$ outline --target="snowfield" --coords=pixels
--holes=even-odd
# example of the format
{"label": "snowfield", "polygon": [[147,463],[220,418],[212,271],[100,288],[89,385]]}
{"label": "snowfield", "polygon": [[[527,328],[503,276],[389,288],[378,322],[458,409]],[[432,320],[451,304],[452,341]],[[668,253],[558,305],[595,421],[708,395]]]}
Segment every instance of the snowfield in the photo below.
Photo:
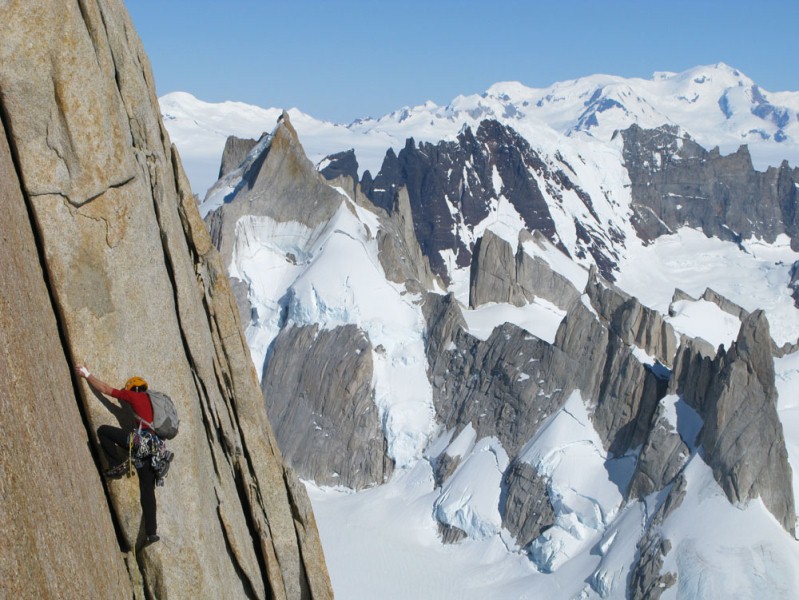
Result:
{"label": "snowfield", "polygon": [[[790,279],[790,267],[799,257],[799,253],[792,251],[787,239],[782,238],[772,245],[756,240],[745,241],[743,252],[735,244],[708,237],[696,230],[684,228],[673,235],[659,237],[651,246],[631,245],[627,256],[619,266],[618,285],[646,305],[666,315],[676,287],[698,299],[708,287],[750,312],[759,308],[766,311],[772,336],[778,345],[799,340],[799,311],[795,308],[787,284]],[[696,303],[685,302],[677,303],[678,315],[669,320],[678,331],[694,337],[703,337],[713,344],[724,343],[727,348],[739,331],[728,314],[701,301]]]}
{"label": "snowfield", "polygon": [[[532,562],[506,531],[486,527],[498,523],[496,498],[492,496],[499,476],[491,439],[469,444],[468,478],[457,477],[445,490],[435,490],[430,466],[425,460],[396,475],[388,484],[355,494],[346,490],[322,489],[307,481],[337,598],[452,599],[623,598],[642,527],[663,497],[654,496],[622,507],[619,487],[629,475],[631,462],[607,466],[598,438],[587,420],[580,396],[575,394],[531,443],[526,457],[541,464],[553,474],[552,497],[557,498],[558,523],[532,546]],[[686,469],[687,491],[682,506],[663,522],[662,534],[673,545],[661,572],[680,572],[679,584],[663,593],[663,599],[702,600],[710,598],[791,598],[799,587],[799,543],[786,533],[758,499],[745,507],[732,506],[698,454],[693,454]],[[440,542],[431,505],[437,513],[442,505],[461,508],[454,523],[470,532],[469,538],[449,547]],[[698,432],[695,414],[678,409],[688,431]]]}
{"label": "snowfield", "polygon": [[[469,427],[449,444],[448,454],[469,457],[443,490],[435,490],[430,465],[424,459],[398,473],[388,484],[359,493],[319,488],[307,481],[338,598],[534,599],[539,598],[623,598],[643,527],[663,497],[622,505],[622,495],[635,461],[631,456],[608,460],[582,401],[577,392],[533,438],[523,452],[523,458],[551,477],[550,498],[556,509],[556,525],[523,550],[499,524],[497,486],[506,457],[496,440],[476,440]],[[663,594],[663,599],[750,598],[789,598],[799,589],[799,543],[786,533],[759,500],[745,506],[732,506],[695,449],[687,465],[687,495],[681,507],[663,523],[663,534],[673,545],[661,572],[680,572],[679,584]],[[785,288],[787,266],[798,258],[784,245],[754,244],[751,254],[692,230],[684,230],[631,253],[623,265],[619,285],[666,314],[676,286],[698,297],[708,286],[747,308],[765,305],[775,341],[797,339],[799,317]],[[471,332],[482,339],[504,321],[513,322],[545,340],[552,338],[563,312],[539,300],[522,308],[494,303],[463,312]],[[708,301],[678,301],[675,316],[667,319],[681,332],[727,346],[736,338],[740,321]],[[792,468],[799,473],[799,357],[798,353],[775,360],[781,416]],[[665,417],[692,449],[702,424],[697,414],[676,396],[664,397]],[[466,530],[470,537],[454,545],[443,545],[438,538],[436,518]],[[793,481],[795,499],[799,497],[799,477]],[[742,272],[749,280],[744,286],[738,278]]]}

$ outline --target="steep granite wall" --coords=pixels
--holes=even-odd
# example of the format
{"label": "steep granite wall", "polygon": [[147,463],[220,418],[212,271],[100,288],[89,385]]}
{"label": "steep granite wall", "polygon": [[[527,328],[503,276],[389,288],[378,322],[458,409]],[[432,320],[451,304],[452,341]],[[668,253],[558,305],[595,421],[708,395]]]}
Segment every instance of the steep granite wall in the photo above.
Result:
{"label": "steep granite wall", "polygon": [[[575,223],[578,256],[590,254],[606,277],[610,278],[618,259],[611,240],[623,240],[623,233],[601,223],[590,196],[577,186],[567,175],[568,166],[561,162],[559,166],[548,165],[523,137],[511,128],[494,120],[483,120],[475,132],[467,127],[452,141],[416,144],[411,137],[397,155],[389,148],[378,174],[373,177],[367,170],[360,183],[364,192],[374,204],[389,210],[396,190],[403,186],[407,189],[413,213],[415,232],[422,250],[429,260],[434,273],[446,279],[446,267],[440,252],[452,251],[459,267],[469,266],[473,249],[457,233],[460,228],[472,229],[490,215],[492,202],[503,195],[519,214],[527,229],[537,231],[563,249],[545,194],[560,201],[564,195],[573,193],[591,217],[584,223]],[[341,154],[331,158],[342,171],[348,162]],[[606,226],[608,234],[601,232]]]}
{"label": "steep granite wall", "polygon": [[[11,388],[12,412],[2,411],[2,428],[14,433],[2,446],[4,479],[13,489],[3,497],[0,525],[11,521],[20,535],[0,550],[3,575],[11,571],[21,597],[131,597],[148,597],[303,598],[332,596],[316,529],[305,492],[285,466],[275,443],[225,272],[198,212],[179,159],[160,120],[149,63],[121,2],[88,0],[56,2],[26,0],[0,4],[0,109],[28,213],[8,235],[20,236],[32,221],[36,247],[21,241],[18,249],[28,257],[15,268],[31,274],[31,292],[16,292],[17,280],[2,279],[2,333],[20,353],[0,363],[0,370],[19,384]],[[176,400],[182,421],[181,433],[170,445],[177,455],[164,488],[158,488],[160,542],[134,554],[128,550],[141,535],[136,479],[106,482],[99,479],[94,430],[99,424],[124,422],[127,417],[83,385],[73,387],[68,368],[69,361],[85,361],[97,376],[116,385],[138,373]],[[50,424],[20,429],[34,414],[47,416]],[[15,262],[17,254],[4,239],[3,256]],[[37,477],[22,477],[33,456]],[[5,201],[15,180],[3,178]],[[36,251],[44,269],[33,275]]]}
{"label": "steep granite wall", "polygon": [[777,413],[777,399],[771,341],[768,322],[763,311],[757,310],[743,321],[737,340],[726,354],[720,354],[716,361],[716,369],[706,397],[704,414],[705,424],[701,436],[707,455],[707,461],[731,502],[743,503],[760,496],[767,507],[787,531],[794,532],[796,517],[792,486],[792,472],[788,459],[782,424]]}
{"label": "steep granite wall", "polygon": [[280,447],[288,463],[305,479],[309,479],[320,485],[339,485],[359,489],[384,482],[392,472],[393,464],[386,454],[386,445],[377,408],[372,397],[373,364],[371,343],[366,333],[351,324],[327,330],[314,326],[285,326],[276,338],[262,381],[262,387]]}
{"label": "steep granite wall", "polygon": [[708,151],[680,132],[677,127],[665,125],[656,129],[646,130],[634,125],[622,132],[624,161],[630,177],[633,214],[633,223],[639,236],[647,241],[685,226],[701,229],[706,235],[736,242],[754,236],[773,242],[779,234],[788,234],[794,249],[799,248],[799,219],[796,212],[798,169],[784,161],[779,168],[770,167],[764,172],[755,171],[747,146],[742,146],[733,154],[721,156],[718,148]]}
{"label": "steep granite wall", "polygon": [[3,211],[0,227],[0,329],[0,378],[7,393],[0,395],[0,527],[4,541],[0,553],[0,597],[13,598],[132,597],[132,593],[125,561],[120,560],[113,522],[92,453],[88,449],[88,437],[78,411],[67,356],[59,342],[59,331],[37,250],[31,224],[4,129],[0,121],[0,201]]}
{"label": "steep granite wall", "polygon": [[547,243],[546,239],[538,230],[531,233],[524,230],[520,234],[515,254],[510,244],[489,229],[476,243],[473,251],[470,278],[469,306],[474,308],[490,302],[507,302],[521,307],[538,297],[543,298],[566,310],[580,297],[580,293],[569,280],[557,272],[545,261],[539,257],[530,255],[525,252],[523,242],[528,239],[542,246]]}
{"label": "steep granite wall", "polygon": [[244,139],[233,136],[229,136],[226,141],[223,152],[218,178],[221,178],[239,166],[244,160],[246,156],[257,144],[257,140],[251,139]]}

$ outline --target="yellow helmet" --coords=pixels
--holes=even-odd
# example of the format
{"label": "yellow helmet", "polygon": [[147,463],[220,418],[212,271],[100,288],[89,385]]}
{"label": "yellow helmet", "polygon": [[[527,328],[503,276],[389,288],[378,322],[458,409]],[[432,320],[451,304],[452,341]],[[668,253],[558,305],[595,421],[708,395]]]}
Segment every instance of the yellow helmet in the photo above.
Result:
{"label": "yellow helmet", "polygon": [[134,376],[127,381],[125,385],[125,390],[131,390],[134,388],[141,388],[145,391],[147,390],[148,386],[147,382],[142,378],[137,376]]}

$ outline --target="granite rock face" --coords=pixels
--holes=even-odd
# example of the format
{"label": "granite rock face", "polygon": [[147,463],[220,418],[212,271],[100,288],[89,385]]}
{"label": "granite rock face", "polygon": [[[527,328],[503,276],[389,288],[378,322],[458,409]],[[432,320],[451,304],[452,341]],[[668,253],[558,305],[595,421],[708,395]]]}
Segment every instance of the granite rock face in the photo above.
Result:
{"label": "granite rock face", "polygon": [[359,182],[358,171],[358,163],[353,149],[327,156],[322,162],[319,169],[319,173],[326,179],[330,181],[336,180],[340,177],[345,177],[354,183]]}
{"label": "granite rock face", "polygon": [[665,499],[657,507],[653,515],[645,525],[646,529],[637,546],[637,559],[632,566],[628,582],[627,597],[633,600],[657,600],[668,589],[674,586],[678,581],[677,574],[669,571],[662,573],[665,557],[672,551],[672,543],[665,538],[661,527],[663,523],[682,503],[686,493],[687,482],[683,476],[679,475],[674,482]]}
{"label": "granite rock face", "polygon": [[[193,597],[290,598],[333,597],[316,528],[305,494],[277,449],[225,271],[200,216],[179,159],[162,124],[148,60],[122,2],[5,2],[0,9],[0,101],[3,124],[37,247],[22,243],[39,260],[37,299],[44,284],[49,294],[50,311],[27,298],[25,314],[36,312],[49,342],[19,349],[29,376],[39,374],[36,393],[26,393],[29,377],[9,374],[20,382],[11,401],[22,413],[40,410],[42,382],[58,408],[57,430],[30,430],[30,444],[17,437],[12,447],[25,442],[28,454],[3,455],[6,474],[32,469],[28,458],[37,456],[48,475],[13,484],[12,498],[26,497],[25,504],[14,504],[14,519],[29,532],[0,551],[2,569],[24,568],[29,577],[14,576],[20,596],[85,597]],[[102,481],[94,429],[102,423],[129,423],[129,417],[70,377],[68,361],[86,362],[97,376],[117,386],[136,373],[175,399],[181,418],[181,433],[169,444],[176,455],[166,486],[157,490],[160,542],[134,554],[128,550],[142,534],[135,480]],[[2,335],[20,339],[16,326],[4,321]],[[46,508],[55,493],[76,501]],[[52,459],[53,440],[64,441],[62,458]],[[37,540],[71,532],[44,548]],[[75,524],[76,518],[93,524],[87,531]],[[72,584],[85,586],[80,593],[70,593]],[[87,557],[98,559],[86,570]]]}
{"label": "granite rock face", "polygon": [[501,511],[503,515],[503,525],[514,534],[517,544],[522,548],[526,547],[542,533],[547,528],[553,525],[555,521],[555,514],[547,490],[547,481],[544,477],[540,476],[534,467],[522,461],[515,461],[510,464],[503,477],[503,487],[505,492],[501,498]]}
{"label": "granite rock face", "polygon": [[523,242],[528,241],[542,245],[548,243],[540,232],[522,232],[515,253],[508,242],[488,229],[475,245],[472,258],[470,284],[470,307],[474,308],[490,302],[509,303],[518,306],[524,306],[539,296],[566,310],[579,298],[580,293],[569,280],[554,270],[548,263],[538,256],[532,256],[525,251]]}
{"label": "granite rock face", "polygon": [[724,311],[742,320],[749,316],[749,311],[746,310],[710,288],[707,288],[700,298],[702,299],[715,304]]}
{"label": "granite rock face", "polygon": [[607,327],[602,323],[587,297],[583,295],[580,302],[575,303],[573,307],[566,314],[557,331],[554,345],[573,358],[580,367],[573,372],[574,382],[575,387],[581,389],[586,397],[594,397],[600,388],[601,380],[607,356],[607,348],[611,337]]}
{"label": "granite rock face", "polygon": [[755,171],[747,147],[743,145],[736,153],[722,157],[717,148],[707,151],[689,138],[682,136],[676,127],[665,126],[652,130],[646,130],[634,125],[622,132],[624,161],[630,176],[634,215],[633,222],[640,238],[648,242],[662,234],[672,232],[683,225],[702,230],[707,235],[735,242],[755,236],[772,243],[778,234],[788,234],[793,249],[799,248],[799,215],[796,211],[799,176],[799,169],[790,167],[785,161],[779,168],[770,167],[764,172]]}
{"label": "granite rock face", "polygon": [[683,338],[669,386],[670,393],[679,393],[703,418],[704,424],[699,441],[704,447],[707,461],[720,485],[732,503],[745,503],[758,496],[786,530],[793,532],[796,520],[791,482],[792,474],[788,461],[782,426],[776,411],[777,392],[775,387],[773,354],[774,348],[765,314],[759,310],[745,316],[737,339],[727,352],[721,347],[717,353],[705,341]]}
{"label": "granite rock face", "polygon": [[674,362],[674,366],[669,384],[669,393],[682,395],[687,404],[701,414],[704,410],[709,387],[715,375],[716,366],[713,362],[717,351],[708,343],[700,338],[696,339],[681,335],[680,347]]}
{"label": "granite rock face", "polygon": [[644,306],[635,298],[627,294],[609,282],[603,281],[595,269],[591,269],[586,292],[596,310],[609,325],[611,331],[627,344],[639,347],[649,355],[666,365],[671,365],[676,352],[677,337],[673,329],[657,311]]}
{"label": "granite rock face", "polygon": [[[558,383],[569,379],[565,374],[576,366],[560,350],[510,323],[496,328],[488,340],[482,341],[467,333],[461,311],[453,296],[427,295],[423,306],[427,323],[427,353],[437,419],[445,429],[459,432],[469,424],[475,429],[477,439],[496,436],[511,457],[515,456],[549,416],[561,407],[573,387],[558,388]],[[504,476],[501,513],[504,526],[514,535],[527,539],[551,522],[553,512],[547,494],[533,498],[525,497],[531,490],[542,491],[544,483],[527,464],[519,463],[509,467]],[[434,461],[437,481],[446,479],[449,462],[443,455]]]}
{"label": "granite rock face", "polygon": [[279,446],[286,460],[302,478],[312,480],[320,485],[342,485],[356,490],[386,481],[392,472],[393,464],[386,454],[386,446],[378,413],[372,397],[372,347],[366,334],[353,324],[322,331],[316,326],[288,326],[281,330],[276,339],[262,379],[262,386],[270,419],[275,429]]}
{"label": "granite rock face", "polygon": [[613,286],[599,278],[596,272],[592,271],[581,302],[576,302],[566,315],[558,330],[554,344],[572,358],[579,366],[573,373],[574,384],[594,406],[592,420],[605,446],[612,454],[617,456],[645,442],[659,401],[666,392],[666,382],[649,366],[642,363],[633,353],[630,345],[645,345],[647,350],[670,364],[673,359],[669,357],[673,343],[670,338],[673,334],[659,316]]}
{"label": "granite rock face", "polygon": [[[17,598],[133,597],[132,576],[125,561],[120,559],[115,521],[98,472],[99,456],[91,447],[70,370],[68,348],[57,342],[62,332],[48,291],[46,275],[40,263],[35,235],[2,122],[0,120],[0,201],[4,210],[0,225],[0,342],[4,351],[0,356],[0,375],[10,393],[2,394],[0,426],[0,530],[5,540],[0,551],[0,577],[4,597]],[[76,523],[92,523],[92,527],[75,527]],[[41,418],[45,415],[58,415],[58,418]]]}
{"label": "granite rock face", "polygon": [[700,438],[707,454],[708,463],[731,502],[743,504],[758,496],[787,531],[794,532],[796,517],[791,483],[792,473],[787,456],[782,425],[776,411],[777,392],[775,384],[771,337],[765,314],[758,309],[743,321],[737,340],[728,352],[719,354],[715,362],[714,376],[709,386],[703,413],[705,425]]}
{"label": "granite rock face", "polygon": [[[666,384],[636,358],[628,346],[591,304],[589,294],[572,302],[552,345],[509,323],[498,326],[485,342],[468,334],[459,308],[453,297],[429,294],[424,306],[428,327],[426,338],[430,377],[438,420],[446,430],[460,431],[468,425],[474,428],[477,439],[492,436],[499,439],[512,461],[504,475],[501,508],[503,524],[523,547],[553,523],[554,514],[545,478],[537,474],[534,467],[514,459],[545,421],[561,407],[573,389],[579,389],[591,407],[591,418],[607,450],[613,455],[621,455],[631,448],[649,444],[651,458],[642,467],[636,490],[645,488],[644,480],[658,482],[674,479],[682,463],[659,463],[655,454],[674,440],[651,435],[658,405],[666,390]],[[611,289],[604,295],[608,305],[623,306],[626,298],[610,299]],[[671,453],[677,456],[681,448]]]}
{"label": "granite rock face", "polygon": [[674,428],[662,415],[662,404],[656,412],[653,418],[654,425],[650,430],[637,462],[627,495],[628,499],[644,498],[652,493],[663,489],[674,481],[681,471],[690,456],[691,451]]}
{"label": "granite rock face", "polygon": [[592,400],[597,405],[592,416],[594,425],[606,448],[615,456],[620,456],[630,449],[638,446],[646,440],[649,433],[653,417],[659,401],[665,393],[665,388],[652,371],[640,362],[627,347],[616,337],[611,337],[606,348],[607,353],[599,388]]}
{"label": "granite rock face", "polygon": [[560,308],[567,311],[579,300],[581,293],[571,281],[553,269],[553,267],[539,256],[532,256],[526,252],[524,248],[527,241],[540,247],[545,248],[552,245],[539,231],[528,232],[522,231],[519,236],[519,242],[516,252],[516,272],[518,284],[528,301],[535,297],[542,298],[551,302]]}
{"label": "granite rock face", "polygon": [[251,139],[244,139],[233,136],[229,136],[226,141],[223,151],[218,179],[220,179],[238,167],[243,162],[247,155],[257,144],[257,140]]}
{"label": "granite rock face", "polygon": [[493,120],[484,120],[475,132],[466,127],[457,137],[457,141],[417,144],[410,138],[398,155],[391,148],[387,153],[379,173],[375,177],[366,171],[360,182],[363,192],[377,205],[389,211],[396,189],[407,188],[413,213],[415,233],[423,253],[429,260],[434,273],[443,278],[448,277],[441,251],[452,251],[458,267],[470,266],[472,250],[458,233],[462,229],[470,230],[488,216],[493,202],[503,195],[520,215],[529,231],[537,230],[555,245],[560,244],[544,193],[558,201],[567,192],[575,194],[590,216],[591,223],[575,224],[579,254],[592,256],[606,277],[613,278],[612,269],[617,261],[614,241],[623,240],[623,233],[612,229],[603,233],[607,225],[600,222],[590,197],[569,178],[566,163],[560,167],[550,166],[533,150],[528,142],[511,128]]}
{"label": "granite rock face", "polygon": [[430,379],[433,386],[434,402],[439,422],[446,428],[458,431],[468,424],[473,426],[479,439],[490,436],[497,436],[510,456],[514,456],[537,430],[540,423],[561,406],[574,387],[569,384],[563,385],[574,365],[560,350],[509,322],[497,328],[485,342],[465,332],[459,307],[452,297],[428,293],[424,307],[428,325],[427,346]]}
{"label": "granite rock face", "polygon": [[[406,188],[400,188],[396,192],[391,211],[388,215],[379,214],[382,226],[377,235],[380,262],[387,278],[397,283],[404,283],[409,292],[418,293],[434,288],[434,281],[440,281],[433,273],[427,258],[422,252],[414,232],[413,217]],[[356,193],[359,200],[361,196],[359,189]]]}
{"label": "granite rock face", "polygon": [[490,302],[508,303],[518,306],[524,306],[528,300],[522,292],[519,286],[513,249],[509,243],[489,230],[476,242],[473,252],[471,267],[469,304],[472,309]]}
{"label": "granite rock face", "polygon": [[206,216],[213,243],[219,250],[225,264],[230,264],[236,237],[236,225],[242,217],[259,218],[268,218],[280,223],[291,221],[297,222],[313,230],[328,221],[342,204],[342,195],[325,183],[305,154],[287,113],[283,113],[272,133],[264,135],[259,141],[264,147],[248,161],[240,166],[242,172],[235,191],[227,197],[221,206]]}

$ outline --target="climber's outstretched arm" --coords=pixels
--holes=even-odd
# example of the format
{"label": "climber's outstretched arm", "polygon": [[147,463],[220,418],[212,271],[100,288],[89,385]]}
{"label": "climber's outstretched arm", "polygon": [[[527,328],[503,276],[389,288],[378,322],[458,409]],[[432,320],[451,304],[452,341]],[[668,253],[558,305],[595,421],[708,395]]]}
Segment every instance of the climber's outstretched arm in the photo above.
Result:
{"label": "climber's outstretched arm", "polygon": [[113,388],[105,382],[91,374],[86,366],[82,365],[76,365],[74,371],[75,369],[76,374],[86,379],[90,386],[103,394],[110,396],[112,395]]}

